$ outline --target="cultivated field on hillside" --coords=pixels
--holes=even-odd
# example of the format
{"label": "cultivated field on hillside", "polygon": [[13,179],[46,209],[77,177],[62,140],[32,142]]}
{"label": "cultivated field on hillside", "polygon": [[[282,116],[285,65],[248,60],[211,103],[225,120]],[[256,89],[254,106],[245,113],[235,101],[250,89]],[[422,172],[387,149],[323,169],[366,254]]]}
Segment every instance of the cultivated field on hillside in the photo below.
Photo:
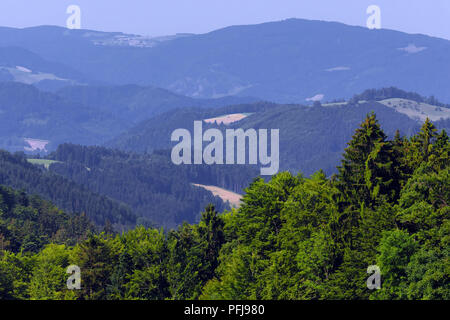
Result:
{"label": "cultivated field on hillside", "polygon": [[251,113],[238,113],[234,114],[230,114],[217,117],[213,118],[206,119],[202,120],[208,123],[212,123],[216,122],[218,124],[225,124],[225,125],[239,121],[247,117]]}
{"label": "cultivated field on hillside", "polygon": [[432,121],[438,121],[438,120],[450,118],[450,109],[443,107],[436,106],[425,103],[421,103],[414,101],[406,99],[398,98],[392,98],[378,101],[388,107],[394,108],[397,112],[402,113],[415,120],[425,121],[427,117]]}
{"label": "cultivated field on hillside", "polygon": [[241,195],[225,189],[215,186],[198,184],[194,184],[192,185],[197,186],[205,189],[213,193],[214,196],[218,196],[219,197],[225,202],[229,202],[232,207],[237,208],[240,206],[242,197]]}

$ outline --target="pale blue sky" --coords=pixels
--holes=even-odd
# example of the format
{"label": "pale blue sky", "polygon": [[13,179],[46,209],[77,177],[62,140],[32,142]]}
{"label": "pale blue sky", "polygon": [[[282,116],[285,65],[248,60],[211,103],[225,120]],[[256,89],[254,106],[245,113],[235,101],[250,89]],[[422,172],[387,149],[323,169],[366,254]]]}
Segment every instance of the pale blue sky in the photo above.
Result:
{"label": "pale blue sky", "polygon": [[106,31],[119,31],[154,36],[172,34],[180,32],[203,33],[227,26],[241,24],[252,24],[289,18],[298,18],[337,21],[352,25],[365,26],[367,18],[366,9],[369,5],[375,4],[381,8],[382,28],[393,29],[410,33],[420,33],[450,39],[450,0],[125,0],[0,0],[0,26],[25,27],[40,25],[55,25],[64,26],[67,18],[66,9],[71,4],[80,5],[82,12],[82,28]]}

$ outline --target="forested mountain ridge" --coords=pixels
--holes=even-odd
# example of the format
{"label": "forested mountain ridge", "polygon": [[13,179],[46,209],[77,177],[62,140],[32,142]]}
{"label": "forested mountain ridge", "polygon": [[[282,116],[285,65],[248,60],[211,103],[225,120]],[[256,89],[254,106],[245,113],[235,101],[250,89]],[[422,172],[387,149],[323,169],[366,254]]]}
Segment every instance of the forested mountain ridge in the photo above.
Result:
{"label": "forested mountain ridge", "polygon": [[58,209],[54,205],[35,196],[30,196],[23,192],[14,190],[0,185],[0,250],[7,250],[13,252],[39,252],[46,245],[50,243],[65,243],[69,245],[74,245],[78,242],[87,239],[89,233],[96,231],[95,227],[85,215],[78,215],[68,214]]}
{"label": "forested mountain ridge", "polygon": [[35,138],[49,141],[48,149],[51,150],[61,143],[71,141],[87,144],[94,143],[100,143],[111,134],[125,128],[122,122],[110,113],[87,107],[65,99],[55,94],[39,90],[33,86],[14,82],[0,83],[0,148],[7,149],[11,151],[24,151],[24,138]]}
{"label": "forested mountain ridge", "polygon": [[259,99],[248,97],[240,97],[230,96],[213,99],[196,99],[171,92],[165,89],[151,86],[123,85],[121,86],[68,86],[57,91],[57,95],[81,105],[90,106],[96,110],[113,114],[120,119],[125,120],[131,125],[159,114],[179,108],[200,107],[223,107],[228,105],[255,102]]}
{"label": "forested mountain ridge", "polygon": [[24,138],[30,138],[48,141],[47,150],[53,151],[60,143],[74,143],[88,145],[96,145],[104,143],[135,125],[138,120],[142,120],[174,108],[182,108],[191,106],[212,107],[219,107],[230,103],[251,102],[257,99],[241,97],[225,97],[218,99],[195,99],[172,93],[166,90],[154,87],[143,87],[134,85],[107,87],[109,86],[70,86],[55,92],[47,92],[38,89],[34,86],[16,82],[0,82],[0,148],[13,152],[18,151],[24,151],[25,143]]}
{"label": "forested mountain ridge", "polygon": [[[229,26],[203,34],[184,34],[155,38],[119,33],[45,26],[18,29],[0,27],[0,300],[402,300],[450,300],[450,120],[450,41],[424,35],[346,25],[338,22],[289,19],[252,25]],[[174,164],[175,129],[184,129],[184,135],[193,138],[182,151],[184,157],[199,159],[198,147],[212,146],[212,138],[203,132],[216,127],[214,157],[230,158],[227,129],[253,130],[257,141],[250,137],[236,140],[257,142],[258,165]],[[279,132],[278,152],[271,152],[271,163],[280,168],[273,176],[260,176],[264,155],[263,130]],[[69,265],[81,271],[81,289],[69,290]],[[248,149],[236,147],[234,154],[249,160]],[[202,136],[194,128],[194,122],[202,120]],[[381,276],[381,282],[373,281],[373,270]]]}
{"label": "forested mountain ridge", "polygon": [[367,101],[378,101],[388,99],[397,98],[401,98],[421,103],[425,103],[440,107],[450,108],[450,104],[443,103],[437,99],[433,96],[426,97],[422,96],[415,92],[410,92],[394,87],[385,87],[387,88],[372,89],[368,89],[361,93],[353,96],[350,101],[355,102],[362,100]]}
{"label": "forested mountain ridge", "polygon": [[48,157],[54,160],[36,159],[31,160],[23,154],[12,154],[0,150],[0,184],[19,189],[51,201],[70,213],[85,213],[97,226],[102,227],[109,224],[116,230],[128,229],[137,225],[153,226],[163,226],[168,229],[175,228],[184,222],[194,223],[198,221],[201,210],[209,203],[213,203],[219,211],[229,208],[223,201],[208,191],[193,185],[195,183],[214,185],[239,192],[258,174],[257,168],[250,166],[232,166],[225,168],[218,166],[177,166],[170,161],[170,151],[158,151],[150,155],[137,155],[100,147],[89,147],[77,145],[64,144]]}
{"label": "forested mountain ridge", "polygon": [[[196,222],[203,207],[212,202],[220,209],[225,209],[221,200],[208,192],[192,186],[186,173],[179,167],[174,165],[167,156],[155,153],[149,156],[140,156],[99,147],[87,147],[65,144],[60,146],[50,157],[61,162],[50,165],[50,170],[75,182],[86,187],[94,192],[102,194],[127,204],[135,211],[138,216],[154,223],[159,226],[163,225],[169,229],[174,228],[185,221],[191,223]],[[140,218],[136,223],[141,224]]]}
{"label": "forested mountain ridge", "polygon": [[[106,146],[132,152],[145,153],[149,153],[159,149],[168,149],[171,145],[170,137],[172,132],[176,129],[181,128],[192,130],[194,121],[196,121],[231,113],[235,113],[246,112],[250,113],[257,112],[262,112],[276,107],[276,104],[267,102],[255,102],[257,103],[232,105],[219,108],[180,108],[167,112],[161,114],[142,121],[135,126],[105,143]],[[215,127],[215,125],[203,123],[204,128]]]}
{"label": "forested mountain ridge", "polygon": [[[340,156],[352,134],[353,128],[361,122],[368,113],[374,111],[389,137],[393,137],[397,128],[403,135],[411,136],[419,131],[420,127],[419,121],[399,112],[394,108],[385,105],[376,100],[405,97],[421,102],[433,102],[445,109],[443,104],[413,93],[394,88],[379,89],[367,90],[360,95],[356,95],[348,101],[326,104],[317,104],[313,106],[297,105],[283,105],[266,102],[261,102],[250,104],[243,104],[215,109],[185,108],[176,110],[156,116],[144,121],[112,140],[106,143],[107,146],[129,151],[142,153],[151,152],[156,149],[165,149],[174,145],[169,139],[172,131],[179,128],[185,128],[192,132],[194,120],[202,120],[232,113],[245,113],[249,115],[244,118],[228,125],[203,123],[204,128],[216,127],[223,131],[229,128],[280,129],[280,165],[282,170],[289,170],[293,172],[301,171],[308,175],[320,169],[324,170],[328,175],[337,172],[335,168],[339,161]],[[434,122],[438,128],[450,131],[449,119]]]}
{"label": "forested mountain ridge", "polygon": [[[450,298],[449,266],[450,171],[450,141],[445,131],[438,132],[433,124],[427,120],[416,135],[406,139],[398,133],[391,139],[384,133],[374,114],[369,114],[354,133],[344,152],[337,174],[329,178],[320,170],[310,177],[281,172],[268,181],[256,178],[246,189],[241,207],[221,215],[211,205],[206,208],[199,223],[194,225],[185,224],[166,234],[161,230],[139,227],[121,234],[105,233],[94,235],[74,246],[50,244],[38,253],[16,253],[6,250],[0,251],[0,297],[10,299],[294,299],[421,299],[446,300]],[[67,291],[65,270],[69,264],[77,264],[82,270],[82,290]],[[382,281],[380,290],[371,290],[367,287],[368,269],[373,264],[380,268]]]}

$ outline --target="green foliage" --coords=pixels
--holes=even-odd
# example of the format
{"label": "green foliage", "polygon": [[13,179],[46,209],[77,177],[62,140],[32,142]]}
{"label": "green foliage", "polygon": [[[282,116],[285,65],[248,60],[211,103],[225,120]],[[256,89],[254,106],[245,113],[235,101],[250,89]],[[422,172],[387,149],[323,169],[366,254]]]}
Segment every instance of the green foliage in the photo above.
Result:
{"label": "green foliage", "polygon": [[380,188],[387,189],[383,180],[389,179],[389,172],[385,172],[390,163],[386,161],[387,155],[383,154],[389,152],[386,148],[386,136],[382,130],[374,114],[370,114],[356,131],[343,156],[342,164],[338,169],[339,186],[341,190],[351,202],[349,202],[357,207],[364,205],[370,205],[372,199],[377,197],[381,191]]}
{"label": "green foliage", "polygon": [[101,237],[93,235],[87,240],[76,246],[74,250],[73,257],[74,264],[80,267],[82,271],[82,289],[77,294],[79,298],[93,300],[106,298],[106,290],[112,271],[112,267],[113,255],[110,242],[109,242]]}
{"label": "green foliage", "polygon": [[[161,229],[139,227],[120,234],[105,232],[76,240],[77,244],[47,244],[61,238],[49,231],[40,243],[37,239],[45,233],[31,232],[39,226],[40,230],[55,230],[46,225],[31,224],[43,214],[25,194],[6,190],[0,193],[0,218],[9,222],[0,224],[0,244],[4,247],[0,252],[0,296],[4,299],[439,299],[450,299],[449,263],[450,227],[449,217],[450,181],[449,140],[445,133],[437,133],[430,122],[426,122],[419,134],[408,139],[397,134],[392,142],[388,139],[371,113],[356,132],[346,151],[338,174],[329,178],[320,170],[308,178],[300,174],[295,176],[288,172],[281,172],[268,181],[256,177],[245,191],[241,208],[219,214],[213,205],[206,206],[198,224],[185,224],[166,233]],[[82,289],[73,291],[65,290],[65,269],[69,263],[81,267]],[[367,288],[367,267],[378,265],[381,271],[381,288],[373,291]],[[14,219],[18,219],[26,232],[19,237],[20,229],[11,234],[10,226],[18,227]],[[94,167],[100,159],[86,154],[83,158]]]}
{"label": "green foliage", "polygon": [[66,245],[60,245],[50,244],[43,249],[36,257],[35,266],[33,269],[28,291],[29,291],[30,299],[43,300],[48,300],[63,299],[68,292],[65,288],[66,278],[67,277],[66,270],[69,264],[69,252],[65,246]]}
{"label": "green foliage", "polygon": [[[202,298],[209,299],[239,299],[243,298],[266,299],[441,299],[448,294],[448,251],[442,242],[448,243],[448,204],[449,199],[448,160],[441,151],[449,147],[443,133],[438,145],[435,139],[425,139],[423,132],[406,141],[397,135],[394,141],[388,141],[373,114],[368,116],[356,132],[345,153],[343,162],[338,175],[329,180],[320,172],[308,179],[281,173],[268,182],[257,180],[246,190],[243,206],[234,214],[226,218],[231,238],[221,251],[218,278],[211,281],[205,287]],[[382,289],[372,293],[366,286],[367,267],[377,263],[381,268],[383,282]],[[417,140],[419,146],[429,143],[427,148],[418,147],[417,161],[405,162],[406,149]],[[437,165],[432,155],[445,158]],[[430,269],[421,268],[421,259],[427,263]],[[431,124],[425,124],[426,132],[433,132]],[[424,156],[425,150],[429,150],[428,156]]]}
{"label": "green foliage", "polygon": [[410,258],[417,251],[417,245],[412,238],[407,232],[400,230],[393,230],[384,233],[379,245],[378,266],[379,264],[383,278],[383,286],[378,295],[373,296],[388,299],[397,298],[404,299],[405,289],[404,287],[407,276],[406,271]]}

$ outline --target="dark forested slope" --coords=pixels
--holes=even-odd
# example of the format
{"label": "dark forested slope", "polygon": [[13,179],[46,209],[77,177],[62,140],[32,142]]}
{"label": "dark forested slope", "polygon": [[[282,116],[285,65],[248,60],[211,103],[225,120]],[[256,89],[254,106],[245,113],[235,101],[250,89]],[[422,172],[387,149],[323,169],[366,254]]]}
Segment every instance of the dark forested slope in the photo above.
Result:
{"label": "dark forested slope", "polygon": [[83,186],[81,186],[70,180],[43,168],[29,163],[23,154],[11,154],[5,151],[0,151],[0,184],[18,189],[22,189],[28,193],[40,195],[41,197],[54,203],[59,207],[70,213],[84,213],[97,224],[103,225],[108,221],[119,226],[133,226],[136,222],[136,216],[129,207],[124,204],[94,192]]}
{"label": "dark forested slope", "polygon": [[60,162],[51,165],[50,170],[78,183],[85,186],[93,191],[126,203],[134,209],[139,216],[147,218],[157,224],[167,227],[175,227],[184,221],[191,222],[198,221],[201,210],[209,203],[214,203],[219,211],[226,207],[219,198],[215,197],[209,192],[192,185],[192,183],[215,185],[240,192],[257,174],[255,169],[237,166],[226,168],[203,166],[175,166],[171,161],[169,152],[161,151],[148,155],[131,154],[101,147],[87,147],[75,145],[63,144],[49,157]]}
{"label": "dark forested slope", "polygon": [[62,211],[49,202],[41,199],[37,196],[30,196],[23,192],[6,187],[0,185],[0,250],[6,250],[14,252],[38,252],[45,245],[51,242],[71,244],[73,245],[79,241],[86,239],[88,234],[95,231],[94,226],[85,215],[78,215],[68,214]]}

